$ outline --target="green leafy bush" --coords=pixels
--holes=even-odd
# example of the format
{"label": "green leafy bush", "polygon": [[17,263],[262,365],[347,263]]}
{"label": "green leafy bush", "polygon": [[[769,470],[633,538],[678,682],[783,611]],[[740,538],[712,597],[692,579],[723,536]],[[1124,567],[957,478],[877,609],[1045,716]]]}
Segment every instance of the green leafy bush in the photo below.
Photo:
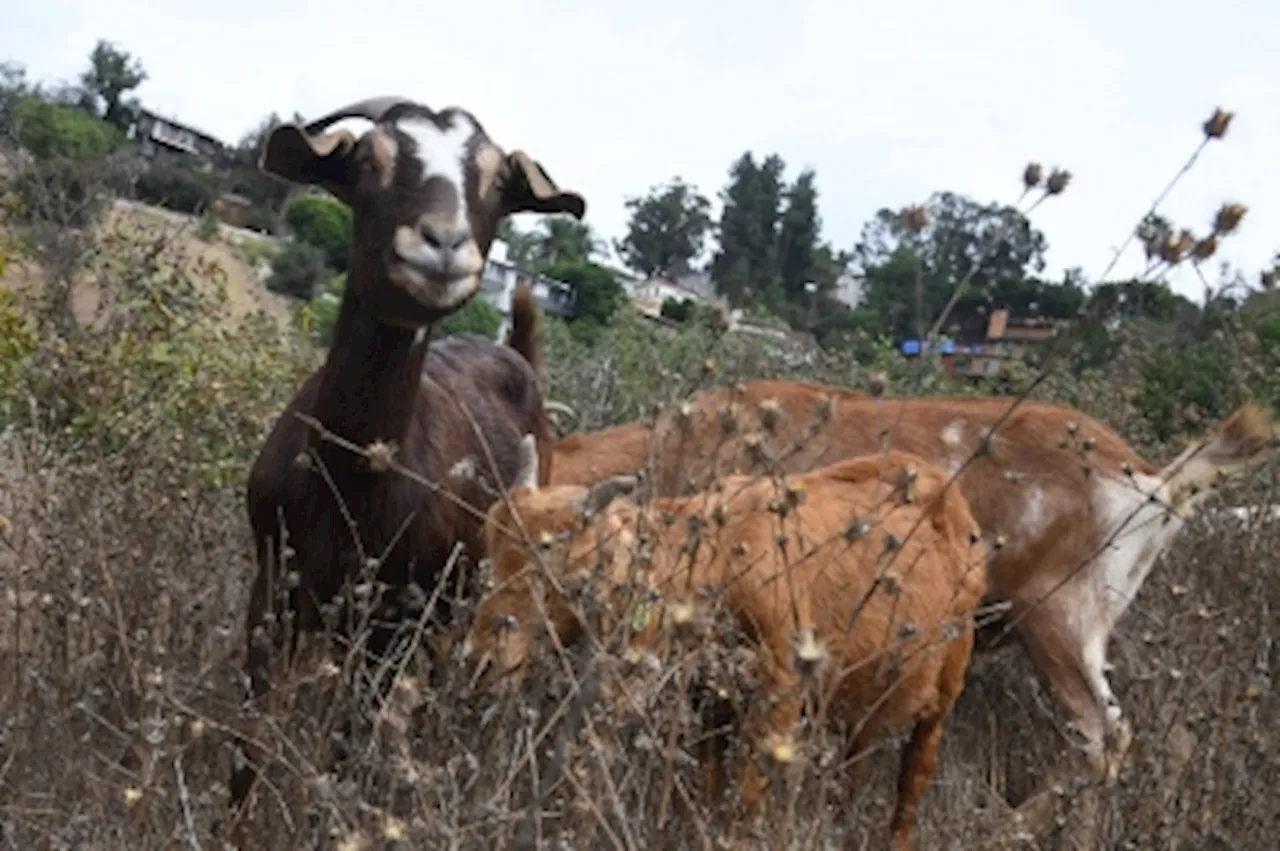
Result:
{"label": "green leafy bush", "polygon": [[19,143],[39,161],[66,159],[78,162],[90,162],[100,160],[121,146],[125,138],[116,128],[79,107],[58,104],[35,96],[27,96],[19,99],[13,108],[13,120]]}
{"label": "green leafy bush", "polygon": [[607,269],[588,261],[566,261],[551,265],[543,271],[546,276],[564,283],[573,288],[576,298],[576,312],[571,324],[575,333],[584,341],[591,342],[599,338],[603,327],[608,325],[625,300],[625,292],[614,274]]}
{"label": "green leafy bush", "polygon": [[494,305],[481,295],[475,295],[462,308],[446,317],[436,325],[434,333],[437,338],[453,334],[466,332],[479,334],[492,339],[496,336],[503,323],[503,315]]}
{"label": "green leafy bush", "polygon": [[259,444],[263,426],[315,365],[315,352],[294,333],[282,334],[277,320],[259,314],[239,320],[229,312],[219,280],[194,281],[180,270],[184,265],[172,246],[149,258],[152,246],[113,234],[101,243],[100,252],[108,258],[94,269],[117,306],[105,324],[60,331],[53,323],[22,317],[15,296],[0,290],[0,395],[4,397],[3,424],[37,431],[55,443],[64,458],[109,459],[120,476],[128,476],[138,457],[160,452],[172,458],[168,474],[193,486],[236,487]]}
{"label": "green leafy bush", "polygon": [[152,162],[137,179],[134,186],[135,195],[141,201],[184,213],[198,215],[211,208],[218,192],[213,180],[207,175],[199,173],[182,161],[161,158]]}
{"label": "green leafy bush", "polygon": [[323,250],[304,242],[297,241],[288,244],[272,260],[272,272],[266,283],[270,290],[307,301],[311,300],[331,274],[325,262]]}
{"label": "green leafy bush", "polygon": [[333,278],[327,291],[317,295],[308,306],[312,316],[312,335],[318,345],[328,347],[332,341],[333,333],[346,283],[346,273],[341,273]]}
{"label": "green leafy bush", "polygon": [[350,209],[339,201],[327,195],[310,193],[296,196],[289,201],[284,210],[284,219],[298,241],[321,250],[325,262],[333,271],[346,271],[352,235],[352,215]]}

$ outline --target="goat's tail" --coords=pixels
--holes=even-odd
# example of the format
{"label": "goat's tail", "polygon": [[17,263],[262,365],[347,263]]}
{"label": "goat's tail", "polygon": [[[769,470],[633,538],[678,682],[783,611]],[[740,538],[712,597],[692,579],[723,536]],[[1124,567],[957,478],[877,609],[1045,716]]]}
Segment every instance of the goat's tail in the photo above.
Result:
{"label": "goat's tail", "polygon": [[1222,479],[1267,460],[1280,448],[1280,435],[1269,413],[1256,403],[1249,402],[1240,408],[1210,432],[1192,443],[1172,462],[1159,472],[1175,509],[1185,504],[1190,508],[1196,497],[1206,494]]}
{"label": "goat's tail", "polygon": [[519,284],[513,293],[511,307],[511,322],[505,343],[519,353],[530,365],[536,374],[541,376],[541,354],[537,339],[539,323],[537,303],[532,288],[525,284]]}

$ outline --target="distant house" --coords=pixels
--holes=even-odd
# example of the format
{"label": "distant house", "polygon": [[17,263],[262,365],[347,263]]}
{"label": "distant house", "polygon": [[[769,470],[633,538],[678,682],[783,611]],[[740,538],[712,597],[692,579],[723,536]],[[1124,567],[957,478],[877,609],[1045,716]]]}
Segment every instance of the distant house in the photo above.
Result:
{"label": "distant house", "polygon": [[[1007,375],[1010,364],[1022,360],[1039,345],[1055,337],[1069,323],[1065,320],[1011,317],[1007,309],[998,309],[991,312],[984,341],[964,345],[947,339],[938,341],[936,345],[943,371],[950,376],[962,376],[972,378],[997,378]],[[930,351],[930,345],[910,338],[902,344],[901,353],[909,359]]]}
{"label": "distant house", "polygon": [[631,289],[630,296],[636,310],[645,315],[660,316],[662,304],[669,299],[677,302],[690,301],[696,303],[710,303],[711,299],[704,295],[705,290],[697,289],[687,285],[687,282],[658,277],[653,277],[640,282]]}
{"label": "distant house", "polygon": [[862,301],[864,293],[863,291],[864,279],[846,270],[837,279],[832,295],[851,309],[856,309]]}
{"label": "distant house", "polygon": [[510,316],[512,296],[520,282],[527,281],[531,284],[534,295],[544,313],[568,319],[577,315],[576,293],[569,284],[542,275],[530,276],[521,272],[508,258],[508,247],[503,240],[494,239],[482,278],[481,295],[497,308],[503,317],[503,324],[499,331],[499,339],[505,336]]}
{"label": "distant house", "polygon": [[195,155],[208,159],[216,157],[224,148],[222,142],[215,137],[192,126],[143,108],[139,111],[137,119],[131,131],[132,137],[138,142],[143,155],[148,157],[179,154]]}

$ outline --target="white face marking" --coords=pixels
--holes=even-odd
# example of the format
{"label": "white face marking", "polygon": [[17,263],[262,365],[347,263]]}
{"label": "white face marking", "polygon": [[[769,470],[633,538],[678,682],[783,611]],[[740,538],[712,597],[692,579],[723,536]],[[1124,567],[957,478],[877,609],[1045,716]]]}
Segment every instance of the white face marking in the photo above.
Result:
{"label": "white face marking", "polygon": [[460,201],[458,211],[460,228],[465,227],[466,200],[464,174],[467,144],[476,132],[475,125],[464,115],[454,113],[447,127],[443,129],[428,119],[410,116],[401,120],[398,127],[415,141],[417,155],[423,167],[422,178],[424,183],[432,177],[440,177],[448,181],[455,187]]}

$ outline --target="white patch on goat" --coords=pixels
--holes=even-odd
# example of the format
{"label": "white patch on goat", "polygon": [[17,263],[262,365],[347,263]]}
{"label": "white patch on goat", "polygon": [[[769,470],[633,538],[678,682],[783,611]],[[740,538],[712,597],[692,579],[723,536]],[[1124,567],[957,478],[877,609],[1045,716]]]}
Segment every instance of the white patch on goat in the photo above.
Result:
{"label": "white patch on goat", "polygon": [[1026,501],[1024,503],[1020,526],[1024,536],[1024,540],[1034,540],[1039,538],[1044,532],[1048,515],[1046,504],[1046,496],[1042,488],[1036,485],[1029,485],[1025,492]]}
{"label": "white patch on goat", "polygon": [[966,423],[962,420],[957,419],[950,422],[942,431],[941,438],[945,446],[949,449],[947,469],[950,475],[955,475],[963,463],[963,444],[964,432]]}
{"label": "white patch on goat", "polygon": [[[1182,528],[1184,521],[1168,508],[1169,493],[1157,477],[1135,474],[1130,481],[1117,481],[1099,478],[1095,483],[1093,495],[1096,514],[1106,544],[1091,569],[1104,615],[1108,634],[1135,597],[1159,556]],[[1148,497],[1155,493],[1155,501]]]}

